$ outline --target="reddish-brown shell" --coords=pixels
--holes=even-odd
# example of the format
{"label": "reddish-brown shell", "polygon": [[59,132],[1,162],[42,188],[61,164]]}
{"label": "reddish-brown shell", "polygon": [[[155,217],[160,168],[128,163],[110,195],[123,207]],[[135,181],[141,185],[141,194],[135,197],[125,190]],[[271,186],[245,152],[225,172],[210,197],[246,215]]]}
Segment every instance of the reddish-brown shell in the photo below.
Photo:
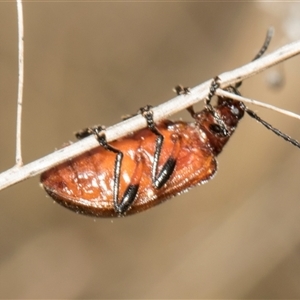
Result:
{"label": "reddish-brown shell", "polygon": [[[119,196],[120,199],[129,184],[136,166],[136,154],[140,153],[142,157],[143,174],[141,178],[137,196],[125,215],[137,213],[159,204],[167,199],[183,192],[195,185],[205,183],[215,174],[217,167],[215,156],[220,152],[234,130],[243,113],[238,107],[238,113],[232,109],[237,107],[238,101],[230,101],[230,105],[222,99],[216,109],[230,128],[229,137],[217,137],[211,132],[210,125],[216,123],[213,117],[206,109],[197,114],[196,123],[188,123],[180,121],[173,122],[168,120],[160,122],[157,127],[164,137],[164,141],[158,165],[158,171],[170,156],[174,145],[171,136],[175,134],[179,137],[180,145],[180,150],[176,159],[176,166],[170,178],[162,188],[156,190],[152,183],[151,174],[156,137],[147,127],[128,136],[111,143],[112,146],[123,152],[124,156],[121,168]],[[41,181],[47,193],[58,203],[78,213],[99,217],[115,217],[120,215],[114,209],[113,199],[114,167],[116,155],[100,146],[41,174]]]}

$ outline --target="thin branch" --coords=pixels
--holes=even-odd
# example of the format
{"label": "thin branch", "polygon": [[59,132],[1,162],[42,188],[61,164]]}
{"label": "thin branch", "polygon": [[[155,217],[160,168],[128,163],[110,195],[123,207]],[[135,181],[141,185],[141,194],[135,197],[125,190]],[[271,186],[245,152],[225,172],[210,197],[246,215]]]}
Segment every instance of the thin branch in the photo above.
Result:
{"label": "thin branch", "polygon": [[300,120],[300,115],[277,107],[272,105],[268,104],[255,100],[247,98],[219,89],[215,92],[216,95],[221,96],[248,103],[253,104],[257,106],[263,107],[277,112],[288,116]]}
{"label": "thin branch", "polygon": [[23,17],[22,0],[16,0],[17,4],[18,26],[18,64],[19,62],[18,68],[19,72],[18,77],[18,87],[17,110],[17,114],[16,135],[16,167],[20,167],[23,165],[21,149],[21,131],[22,109],[23,90],[24,74],[24,34]]}
{"label": "thin branch", "polygon": [[[56,165],[81,154],[99,145],[94,137],[90,136],[46,156],[28,164],[20,168],[12,168],[0,174],[0,190],[28,178],[36,175]],[[298,41],[287,45],[268,55],[232,71],[219,75],[221,88],[225,88],[258,73],[268,68],[300,53],[300,41]],[[196,103],[205,99],[209,91],[211,79],[197,86],[191,90],[190,94],[178,96],[154,108],[153,107],[154,117],[154,121],[158,121],[178,112]],[[146,126],[146,121],[142,116],[138,115],[129,119],[110,127],[106,131],[106,135],[108,142],[115,140],[130,133]]]}

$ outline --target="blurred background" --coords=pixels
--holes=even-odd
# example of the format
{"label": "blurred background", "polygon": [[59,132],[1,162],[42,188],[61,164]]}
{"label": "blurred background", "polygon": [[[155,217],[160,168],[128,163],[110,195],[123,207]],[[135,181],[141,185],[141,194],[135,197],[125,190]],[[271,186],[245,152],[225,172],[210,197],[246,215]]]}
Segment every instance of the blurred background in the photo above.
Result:
{"label": "blurred background", "polygon": [[[219,157],[219,172],[213,180],[146,212],[126,218],[116,219],[96,219],[78,215],[61,207],[50,199],[39,185],[39,176],[0,191],[1,210],[0,219],[0,298],[300,298],[300,220],[299,149],[285,142],[245,115],[236,132]],[[273,25],[276,31],[268,52],[300,38],[300,5],[296,3],[181,3],[45,2],[24,2],[25,46],[25,75],[22,146],[25,164],[52,152],[66,142],[75,140],[73,132],[85,127],[99,123],[109,126],[119,122],[121,115],[133,113],[140,107],[148,104],[157,105],[173,97],[172,87],[179,83],[192,87],[221,73],[238,67],[250,61],[261,47],[268,27]],[[0,172],[14,165],[17,85],[17,27],[16,6],[14,1],[0,4],[0,121]],[[243,82],[242,95],[300,113],[299,84],[300,55]],[[256,107],[251,107],[262,117],[281,130],[299,140],[299,121]],[[190,120],[186,111],[172,118]]]}

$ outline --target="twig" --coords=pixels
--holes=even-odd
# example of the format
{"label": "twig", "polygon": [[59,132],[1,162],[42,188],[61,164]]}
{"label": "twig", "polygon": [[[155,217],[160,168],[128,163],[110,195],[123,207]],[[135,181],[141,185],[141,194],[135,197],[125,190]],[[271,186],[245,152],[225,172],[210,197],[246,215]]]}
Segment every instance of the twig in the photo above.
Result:
{"label": "twig", "polygon": [[253,104],[257,106],[263,107],[283,114],[296,119],[300,120],[300,116],[299,115],[294,113],[277,107],[272,105],[268,104],[255,100],[247,98],[219,89],[215,92],[216,95],[225,97],[240,101]]}
{"label": "twig", "polygon": [[22,0],[16,0],[17,4],[18,26],[18,64],[19,62],[18,68],[19,72],[18,77],[18,87],[17,110],[17,114],[16,135],[16,167],[20,167],[23,165],[21,149],[21,131],[22,109],[23,90],[24,74],[24,34],[23,17]]}
{"label": "twig", "polygon": [[[20,168],[12,168],[0,174],[0,190],[28,178],[36,175],[56,165],[81,154],[82,153],[98,146],[96,139],[92,136],[84,139],[28,164]],[[232,71],[219,75],[221,88],[225,88],[258,73],[268,68],[300,53],[300,41],[287,45],[268,55]],[[158,106],[153,109],[154,115],[154,121],[158,121],[186,108],[204,99],[208,95],[211,79],[191,89],[191,94],[178,96]],[[139,129],[146,127],[146,121],[142,116],[138,115],[129,119],[110,127],[106,131],[106,137],[109,142],[119,138]]]}

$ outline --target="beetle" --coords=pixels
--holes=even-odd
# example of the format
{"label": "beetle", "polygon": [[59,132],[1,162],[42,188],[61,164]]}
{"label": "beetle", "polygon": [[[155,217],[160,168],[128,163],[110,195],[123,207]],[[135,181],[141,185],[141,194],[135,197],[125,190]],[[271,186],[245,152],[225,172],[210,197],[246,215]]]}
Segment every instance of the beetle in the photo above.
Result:
{"label": "beetle", "polygon": [[[215,175],[217,170],[217,162],[216,157],[220,154],[246,112],[250,116],[281,137],[300,148],[300,143],[289,137],[260,118],[240,101],[219,97],[215,106],[211,106],[211,100],[220,84],[217,76],[212,82],[203,110],[196,113],[192,107],[186,108],[195,122],[163,120],[155,124],[153,120],[153,114],[152,107],[148,105],[140,109],[139,113],[146,119],[147,127],[110,143],[106,141],[104,128],[99,125],[77,132],[76,137],[80,139],[93,134],[99,143],[98,147],[53,168],[41,174],[41,183],[48,194],[61,205],[78,213],[98,217],[115,217],[131,215],[143,211],[159,204],[172,197],[187,191],[191,187],[205,183]],[[269,31],[265,43],[255,58],[259,58],[266,50],[271,38]],[[189,93],[189,89],[178,86],[174,89],[179,96]],[[234,86],[230,86],[227,90],[240,95],[238,88],[242,83],[238,83]]]}
{"label": "beetle", "polygon": [[[112,217],[136,213],[152,207],[175,195],[180,194],[195,185],[205,183],[215,175],[217,168],[216,156],[220,153],[234,131],[239,121],[244,115],[243,102],[220,98],[214,109],[224,121],[228,132],[225,136],[219,124],[209,110],[205,109],[192,115],[196,122],[191,123],[176,121],[164,120],[155,125],[154,130],[147,128],[142,129],[128,136],[108,144],[104,141],[102,128],[96,127],[92,129],[102,145],[43,173],[41,177],[41,181],[47,193],[59,203],[64,206],[79,213],[100,217]],[[78,136],[85,136],[82,132]],[[120,200],[118,195],[123,195]]]}

